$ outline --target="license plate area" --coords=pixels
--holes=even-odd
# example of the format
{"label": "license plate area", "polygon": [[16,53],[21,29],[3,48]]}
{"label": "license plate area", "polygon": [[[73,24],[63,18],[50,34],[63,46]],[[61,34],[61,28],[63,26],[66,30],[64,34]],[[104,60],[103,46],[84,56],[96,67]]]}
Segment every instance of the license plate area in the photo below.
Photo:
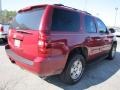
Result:
{"label": "license plate area", "polygon": [[16,47],[20,47],[21,41],[16,39],[14,41],[14,46]]}

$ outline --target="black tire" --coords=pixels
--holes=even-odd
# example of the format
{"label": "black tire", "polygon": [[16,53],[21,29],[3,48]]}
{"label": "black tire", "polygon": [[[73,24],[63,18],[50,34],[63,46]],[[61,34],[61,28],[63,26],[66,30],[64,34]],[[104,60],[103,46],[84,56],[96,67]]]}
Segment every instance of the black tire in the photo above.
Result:
{"label": "black tire", "polygon": [[[84,57],[82,55],[78,54],[77,53],[68,58],[69,60],[68,60],[68,63],[66,64],[66,66],[64,70],[60,76],[61,79],[64,83],[66,83],[66,84],[74,84],[77,83],[81,78],[85,68],[85,60]],[[81,69],[80,75],[78,75],[78,77],[76,79],[73,79],[71,75],[72,75],[71,70],[73,69],[73,64],[75,64],[75,62],[80,61],[77,64],[81,64],[79,66],[82,65],[82,69]],[[76,70],[74,74],[76,74],[77,71]],[[80,71],[80,67],[78,72]],[[74,69],[75,70],[75,68]],[[78,67],[77,67],[78,68]],[[76,75],[75,76],[76,76]]]}
{"label": "black tire", "polygon": [[7,42],[7,39],[3,38],[2,39],[3,42]]}
{"label": "black tire", "polygon": [[113,60],[115,58],[116,50],[117,45],[115,44],[113,44],[110,51],[108,55],[108,59],[111,60]]}
{"label": "black tire", "polygon": [[0,37],[0,41],[4,41],[1,39]]}

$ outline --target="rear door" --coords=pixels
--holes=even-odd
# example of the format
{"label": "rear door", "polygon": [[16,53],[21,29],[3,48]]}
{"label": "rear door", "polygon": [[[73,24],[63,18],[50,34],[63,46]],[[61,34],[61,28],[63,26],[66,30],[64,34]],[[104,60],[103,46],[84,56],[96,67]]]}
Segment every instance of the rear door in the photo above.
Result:
{"label": "rear door", "polygon": [[52,55],[55,56],[65,55],[68,51],[69,46],[70,47],[74,47],[72,46],[80,44],[80,37],[79,39],[80,35],[79,37],[80,33],[79,35],[80,25],[80,13],[73,10],[66,9],[64,8],[65,9],[61,8],[54,8],[53,13],[52,19],[51,30],[51,40],[53,45],[52,50]]}
{"label": "rear door", "polygon": [[99,56],[100,52],[100,48],[102,45],[101,40],[102,40],[101,36],[97,33],[97,28],[93,17],[89,15],[85,15],[84,18],[84,22],[83,20],[84,24],[85,29],[84,27],[86,34],[85,33],[86,37],[85,43],[89,50],[88,51],[89,56],[91,60],[92,60]]}
{"label": "rear door", "polygon": [[22,56],[31,60],[35,58],[38,54],[38,43],[39,31],[39,27],[40,23],[44,10],[44,8],[33,8],[35,9],[28,10],[18,13],[11,23],[10,27],[11,29],[10,28],[9,39],[9,44],[12,50],[21,56]]}

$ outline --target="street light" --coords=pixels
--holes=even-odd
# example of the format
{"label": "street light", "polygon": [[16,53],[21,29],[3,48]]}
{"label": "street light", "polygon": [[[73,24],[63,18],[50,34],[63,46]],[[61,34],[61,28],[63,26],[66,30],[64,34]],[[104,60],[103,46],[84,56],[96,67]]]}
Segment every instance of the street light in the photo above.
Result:
{"label": "street light", "polygon": [[84,11],[87,11],[87,5],[88,1],[86,0],[84,0],[84,4],[85,2],[84,7]]}
{"label": "street light", "polygon": [[114,26],[116,26],[116,22],[117,16],[118,8],[115,8],[115,21]]}
{"label": "street light", "polygon": [[2,11],[2,1],[0,0],[0,11]]}
{"label": "street light", "polygon": [[0,0],[0,23],[2,23],[2,0]]}

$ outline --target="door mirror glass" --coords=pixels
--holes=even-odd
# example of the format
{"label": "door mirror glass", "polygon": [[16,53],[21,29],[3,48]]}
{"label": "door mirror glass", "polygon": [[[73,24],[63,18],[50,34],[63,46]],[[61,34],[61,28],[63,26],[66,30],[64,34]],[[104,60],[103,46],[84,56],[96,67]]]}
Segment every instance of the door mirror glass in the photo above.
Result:
{"label": "door mirror glass", "polygon": [[104,30],[100,30],[99,33],[105,33],[105,31]]}

